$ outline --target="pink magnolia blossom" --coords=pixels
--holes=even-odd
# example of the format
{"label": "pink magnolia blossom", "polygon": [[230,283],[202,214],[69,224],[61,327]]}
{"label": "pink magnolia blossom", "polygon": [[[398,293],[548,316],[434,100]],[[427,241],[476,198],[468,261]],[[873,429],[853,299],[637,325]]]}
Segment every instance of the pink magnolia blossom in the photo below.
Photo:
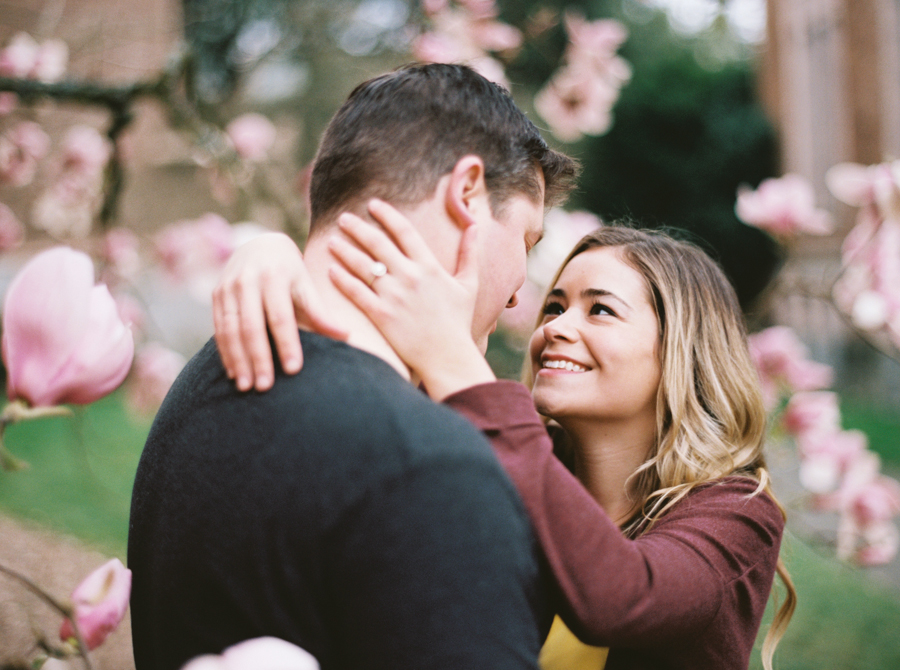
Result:
{"label": "pink magnolia blossom", "polygon": [[521,31],[510,25],[496,20],[486,20],[484,21],[473,22],[471,29],[473,39],[478,46],[487,51],[499,52],[516,49],[521,46],[523,39]]}
{"label": "pink magnolia blossom", "polygon": [[458,0],[458,4],[465,9],[469,15],[476,19],[490,19],[496,17],[499,13],[499,9],[495,0]]}
{"label": "pink magnolia blossom", "polygon": [[888,477],[880,476],[871,484],[862,490],[854,497],[850,506],[850,511],[857,524],[864,527],[891,520],[900,513],[900,483]]}
{"label": "pink magnolia blossom", "polygon": [[247,640],[228,648],[220,655],[206,655],[195,658],[183,667],[183,670],[319,670],[319,665],[315,657],[303,649],[281,639],[272,637],[262,637]]}
{"label": "pink magnolia blossom", "polygon": [[46,83],[53,83],[59,81],[65,73],[68,65],[69,52],[67,44],[61,40],[54,39],[44,41],[39,48],[30,74],[33,78]]}
{"label": "pink magnolia blossom", "polygon": [[120,385],[130,369],[134,351],[133,335],[119,317],[114,300],[105,285],[94,285],[93,264],[87,255],[65,247],[58,247],[43,252],[31,259],[14,278],[7,293],[3,315],[2,352],[8,373],[7,390],[10,399],[20,398],[33,406],[49,406],[66,403],[87,404],[104,396]]}
{"label": "pink magnolia blossom", "polygon": [[877,178],[875,168],[848,162],[832,166],[826,173],[825,178],[826,185],[834,196],[839,200],[854,207],[862,207],[875,202],[875,190],[874,185]]}
{"label": "pink magnolia blossom", "polygon": [[834,286],[833,297],[838,308],[848,315],[856,327],[872,333],[883,332],[900,344],[900,219],[882,218],[874,207],[868,206],[860,211],[857,224],[849,233],[842,246],[843,272]]}
{"label": "pink magnolia blossom", "polygon": [[840,490],[835,498],[841,514],[838,531],[838,556],[845,560],[853,560],[863,565],[874,565],[886,563],[896,555],[900,541],[893,519],[900,511],[900,483],[879,473],[880,459],[873,452],[864,452],[853,464],[845,476]]}
{"label": "pink magnolia blossom", "polygon": [[829,235],[833,229],[833,222],[827,211],[815,208],[815,196],[812,185],[804,177],[794,174],[788,174],[778,179],[765,179],[755,191],[743,186],[739,190],[735,209],[737,217],[749,225],[760,228],[780,238],[790,238],[802,233],[817,235]]}
{"label": "pink magnolia blossom", "polygon": [[631,79],[631,69],[627,61],[617,55],[617,51],[628,38],[627,28],[618,21],[610,19],[591,21],[586,21],[583,16],[573,12],[565,12],[564,21],[570,42],[566,54],[567,61],[571,64],[581,63],[589,65],[595,69],[597,73],[621,84]]}
{"label": "pink magnolia blossom", "polygon": [[18,78],[26,78],[32,73],[40,46],[28,33],[20,32],[15,34],[6,47],[0,53],[0,75]]}
{"label": "pink magnolia blossom", "polygon": [[846,204],[856,207],[876,206],[883,217],[895,219],[900,218],[900,161],[869,166],[852,163],[841,163],[830,168],[825,177],[827,186],[834,196]]}
{"label": "pink magnolia blossom", "polygon": [[128,402],[131,408],[142,414],[150,414],[157,410],[180,372],[186,363],[186,359],[180,354],[156,342],[152,342],[143,347],[135,358],[134,369],[128,387]]}
{"label": "pink magnolia blossom", "polygon": [[889,521],[866,528],[861,534],[862,545],[857,549],[854,558],[855,562],[865,567],[884,565],[892,561],[900,549],[900,533],[895,525]]}
{"label": "pink magnolia blossom", "polygon": [[814,391],[826,388],[831,384],[832,371],[829,366],[808,360],[806,347],[802,344],[792,329],[784,326],[775,326],[751,335],[748,339],[750,354],[759,375],[760,382],[767,408],[772,409],[776,405],[781,394],[799,391]]}
{"label": "pink magnolia blossom", "polygon": [[105,260],[119,277],[130,279],[135,277],[141,265],[140,254],[140,241],[135,233],[125,227],[116,227],[109,230],[103,238],[102,255]]}
{"label": "pink magnolia blossom", "polygon": [[209,302],[218,277],[224,265],[236,247],[235,229],[224,219],[215,213],[207,213],[195,220],[182,221],[171,224],[158,233],[155,238],[155,250],[163,268],[171,279],[177,282],[184,282],[192,296],[200,302]]}
{"label": "pink magnolia blossom", "polygon": [[261,162],[266,160],[269,151],[275,143],[276,135],[276,129],[270,120],[261,114],[253,113],[248,113],[237,117],[230,122],[226,128],[226,132],[234,147],[236,152],[242,159],[253,162]]}
{"label": "pink magnolia blossom", "polygon": [[618,90],[604,79],[588,68],[567,66],[557,71],[548,83],[535,97],[535,109],[548,124],[553,135],[565,142],[573,142],[585,135],[600,135],[607,131],[612,122],[611,109],[618,96]]}
{"label": "pink magnolia blossom", "polygon": [[133,334],[141,332],[146,324],[147,317],[142,303],[132,296],[126,293],[117,293],[114,297],[116,305],[117,311],[123,323],[131,329]]}
{"label": "pink magnolia blossom", "polygon": [[886,324],[890,316],[890,307],[886,298],[878,292],[870,290],[866,290],[859,293],[853,302],[850,315],[853,323],[857,328],[866,331],[876,330]]}
{"label": "pink magnolia blossom", "polygon": [[102,171],[112,155],[112,148],[108,138],[104,137],[95,127],[84,125],[75,125],[68,130],[62,142],[62,161],[63,169],[95,173]]}
{"label": "pink magnolia blossom", "polygon": [[[122,621],[128,606],[131,587],[131,572],[115,557],[88,575],[74,591],[71,598],[74,609],[74,616],[88,649],[92,650],[100,646]],[[66,619],[60,628],[60,639],[67,640],[74,637],[74,630],[70,620]]]}
{"label": "pink magnolia blossom", "polygon": [[429,63],[450,63],[464,59],[465,48],[449,35],[434,31],[429,31],[421,34],[413,41],[412,52],[416,60]]}
{"label": "pink magnolia blossom", "polygon": [[194,220],[179,221],[164,228],[155,238],[156,251],[164,267],[174,278],[185,279],[194,274],[213,268],[219,270],[234,250],[232,227],[225,219],[215,213],[207,213]]}
{"label": "pink magnolia blossom", "polygon": [[14,36],[6,47],[0,51],[0,76],[34,79],[48,83],[57,82],[64,75],[68,62],[68,46],[60,40],[51,39],[40,44],[25,32],[19,32]]}
{"label": "pink magnolia blossom", "polygon": [[104,169],[112,154],[110,142],[93,127],[77,124],[69,129],[62,143],[61,151],[56,161],[56,173],[52,182],[36,200],[32,208],[32,221],[35,226],[44,230],[57,238],[86,236],[90,231],[95,217],[101,204]]}
{"label": "pink magnolia blossom", "polygon": [[25,233],[24,227],[9,207],[0,202],[0,250],[8,250],[18,246],[22,243]]}
{"label": "pink magnolia blossom", "polygon": [[46,156],[50,148],[50,138],[37,123],[25,120],[0,137],[0,184],[5,182],[18,187],[25,186],[31,183],[36,173],[39,161]]}
{"label": "pink magnolia blossom", "polygon": [[852,430],[813,430],[803,431],[798,437],[798,445],[802,458],[799,475],[801,483],[807,490],[817,494],[823,494],[837,489],[844,473],[848,471],[856,459],[866,450],[868,442],[866,435],[860,431]]}
{"label": "pink magnolia blossom", "polygon": [[827,433],[834,433],[839,430],[840,416],[837,394],[833,392],[820,391],[816,392],[801,392],[793,395],[787,405],[782,420],[782,424],[787,432],[793,435],[801,435],[808,432]]}

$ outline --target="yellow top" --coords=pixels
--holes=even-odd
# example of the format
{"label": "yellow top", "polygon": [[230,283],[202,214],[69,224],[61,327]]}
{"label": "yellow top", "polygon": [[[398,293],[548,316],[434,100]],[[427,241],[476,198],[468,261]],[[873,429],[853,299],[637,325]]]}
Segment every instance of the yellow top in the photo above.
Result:
{"label": "yellow top", "polygon": [[567,627],[558,616],[554,620],[547,639],[540,653],[539,662],[541,670],[603,670],[609,649],[583,644]]}

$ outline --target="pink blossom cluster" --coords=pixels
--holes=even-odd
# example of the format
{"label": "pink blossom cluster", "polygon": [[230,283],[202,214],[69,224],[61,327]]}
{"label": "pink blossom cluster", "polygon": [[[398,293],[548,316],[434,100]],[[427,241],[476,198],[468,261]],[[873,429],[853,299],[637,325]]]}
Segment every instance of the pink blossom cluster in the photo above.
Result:
{"label": "pink blossom cluster", "polygon": [[267,117],[257,113],[248,113],[239,116],[232,120],[226,127],[226,134],[239,157],[250,162],[261,162],[265,160],[276,139],[276,128]]}
{"label": "pink blossom cluster", "polygon": [[784,326],[775,326],[749,336],[750,353],[758,373],[765,403],[768,410],[775,409],[780,399],[797,392],[814,391],[829,387],[832,381],[833,372],[829,366],[809,360],[808,351],[792,329]]}
{"label": "pink blossom cluster", "polygon": [[37,123],[30,121],[23,121],[0,134],[0,184],[6,184],[16,187],[28,186],[33,180],[37,172],[39,162],[49,153],[51,141],[47,134]]}
{"label": "pink blossom cluster", "polygon": [[845,238],[842,248],[842,273],[834,288],[833,296],[836,304],[860,330],[885,336],[895,347],[900,348],[900,160],[890,163],[868,166],[846,163],[833,166],[826,175],[826,181],[834,196],[849,205],[860,208],[855,226]]}
{"label": "pink blossom cluster", "polygon": [[415,39],[412,47],[415,58],[423,62],[451,63],[456,62],[465,62],[488,79],[508,88],[504,65],[490,54],[512,52],[520,47],[523,39],[521,32],[516,28],[498,20],[499,10],[495,0],[458,0],[452,3],[448,0],[423,0],[423,8],[430,23],[430,28]]}
{"label": "pink blossom cluster", "polygon": [[209,302],[220,271],[238,246],[265,230],[261,227],[248,223],[232,225],[217,213],[207,213],[196,219],[178,221],[167,226],[155,236],[154,245],[157,258],[170,279],[185,283],[192,296],[200,302]]}
{"label": "pink blossom cluster", "polygon": [[151,342],[141,348],[136,357],[127,388],[127,400],[131,409],[141,415],[152,416],[158,409],[172,385],[186,363],[185,357],[157,342]]}
{"label": "pink blossom cluster", "polygon": [[556,271],[568,254],[580,239],[602,225],[602,221],[593,213],[585,211],[567,211],[560,208],[553,208],[546,214],[544,222],[544,235],[540,242],[532,249],[528,257],[528,272],[526,282],[517,293],[518,302],[514,308],[504,310],[499,320],[505,332],[511,335],[518,342],[525,343],[532,334],[544,298],[544,294]]}
{"label": "pink blossom cluster", "polygon": [[58,238],[73,237],[79,238],[87,236],[90,232],[102,201],[102,192],[105,168],[112,155],[112,144],[92,126],[76,125],[70,128],[64,137],[55,164],[49,185],[35,201],[31,212],[34,225]]}
{"label": "pink blossom cluster", "polygon": [[619,97],[621,87],[631,79],[631,66],[616,53],[628,36],[625,26],[612,19],[588,21],[578,14],[567,12],[563,19],[570,40],[564,57],[565,61],[535,98],[535,109],[547,121],[554,136],[565,142],[574,142],[586,135],[599,135],[605,133],[612,124],[612,109]]}
{"label": "pink blossom cluster", "polygon": [[787,174],[780,178],[766,179],[754,190],[744,186],[739,187],[735,209],[737,217],[746,224],[762,229],[784,242],[801,233],[816,235],[829,235],[833,230],[833,221],[828,211],[815,207],[815,194],[811,183],[805,178],[796,174]]}
{"label": "pink blossom cluster", "polygon": [[806,349],[790,328],[777,326],[750,336],[750,351],[760,377],[768,408],[772,410],[787,398],[780,420],[780,427],[796,441],[800,457],[800,484],[816,496],[817,508],[839,512],[838,556],[866,566],[889,562],[900,548],[900,536],[892,519],[900,513],[900,484],[880,474],[878,456],[868,449],[868,440],[863,432],[843,429],[837,394],[824,389],[830,385],[831,369],[807,359]]}
{"label": "pink blossom cluster", "polygon": [[57,82],[64,76],[68,63],[69,52],[66,43],[57,39],[50,39],[39,43],[26,32],[20,32],[15,34],[5,48],[0,51],[0,76],[8,77],[33,79],[47,83]]}

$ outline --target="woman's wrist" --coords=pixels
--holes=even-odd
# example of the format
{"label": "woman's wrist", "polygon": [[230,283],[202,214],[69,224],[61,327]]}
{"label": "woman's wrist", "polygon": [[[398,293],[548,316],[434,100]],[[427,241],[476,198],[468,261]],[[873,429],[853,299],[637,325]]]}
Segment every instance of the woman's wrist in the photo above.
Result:
{"label": "woman's wrist", "polygon": [[458,352],[452,358],[448,357],[446,361],[433,360],[427,369],[423,369],[420,373],[421,381],[430,398],[436,402],[440,402],[449,395],[473,386],[496,381],[496,376],[473,341],[465,352]]}

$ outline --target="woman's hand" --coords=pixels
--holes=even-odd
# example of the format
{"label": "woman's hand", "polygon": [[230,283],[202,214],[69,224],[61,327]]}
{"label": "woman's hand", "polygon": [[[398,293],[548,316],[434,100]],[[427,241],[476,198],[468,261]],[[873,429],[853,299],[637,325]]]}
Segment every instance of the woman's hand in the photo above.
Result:
{"label": "woman's hand", "polygon": [[229,377],[235,380],[239,390],[246,391],[253,387],[260,391],[270,389],[274,381],[274,366],[267,331],[267,323],[272,334],[284,371],[292,375],[302,367],[302,353],[297,326],[302,325],[316,332],[338,339],[346,339],[348,333],[329,321],[312,284],[298,248],[290,238],[280,233],[269,233],[251,240],[237,249],[227,264],[213,294],[213,312],[216,341],[223,364]]}
{"label": "woman's hand", "polygon": [[[478,269],[474,226],[463,231],[456,271],[452,274],[444,269],[418,232],[402,214],[382,200],[371,200],[368,207],[370,215],[383,226],[386,233],[350,213],[343,213],[339,219],[340,228],[357,246],[337,235],[329,241],[330,251],[342,264],[330,267],[330,279],[377,327],[402,359],[421,379],[430,396],[437,401],[463,388],[495,380],[493,373],[473,340],[471,328],[478,286]],[[376,267],[386,273],[373,272]]]}

